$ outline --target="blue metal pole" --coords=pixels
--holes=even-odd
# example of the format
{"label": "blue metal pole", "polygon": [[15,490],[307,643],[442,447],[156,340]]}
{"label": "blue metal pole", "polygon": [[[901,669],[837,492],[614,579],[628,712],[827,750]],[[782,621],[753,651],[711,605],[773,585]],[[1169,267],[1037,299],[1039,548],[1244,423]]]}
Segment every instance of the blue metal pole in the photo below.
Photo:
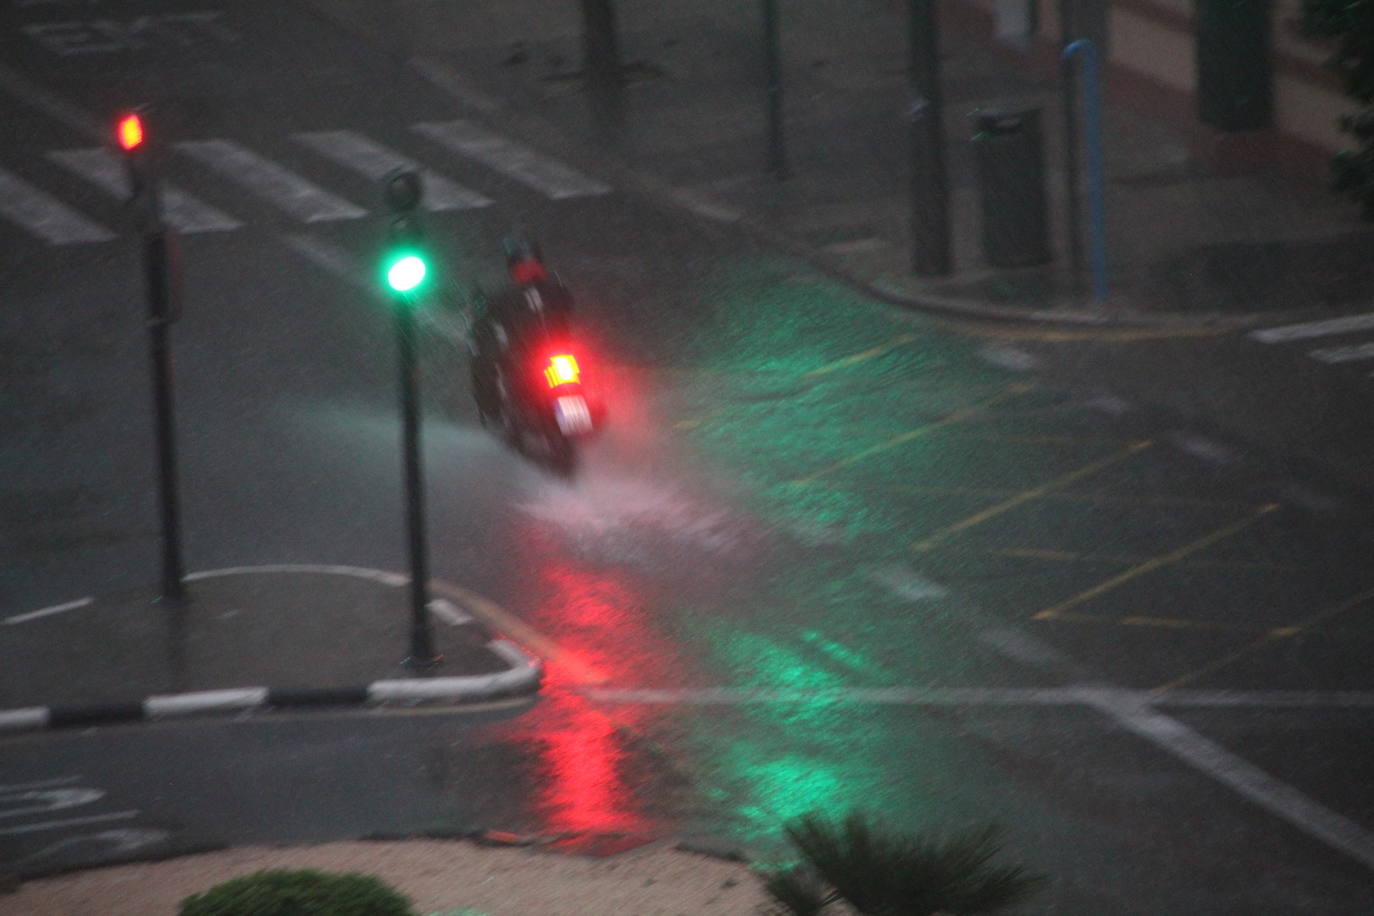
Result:
{"label": "blue metal pole", "polygon": [[1090,230],[1090,249],[1093,275],[1092,292],[1094,301],[1100,305],[1105,302],[1107,295],[1107,255],[1106,251],[1103,158],[1100,121],[1100,89],[1096,46],[1090,39],[1080,39],[1069,44],[1062,53],[1064,60],[1081,54],[1083,74],[1082,86],[1089,186]]}

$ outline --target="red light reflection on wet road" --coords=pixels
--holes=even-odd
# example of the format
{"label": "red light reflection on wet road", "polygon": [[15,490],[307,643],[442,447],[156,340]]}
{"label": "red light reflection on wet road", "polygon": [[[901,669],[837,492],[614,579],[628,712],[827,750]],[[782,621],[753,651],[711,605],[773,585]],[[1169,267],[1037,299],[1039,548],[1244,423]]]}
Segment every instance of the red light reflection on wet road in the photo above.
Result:
{"label": "red light reflection on wet road", "polygon": [[[533,567],[540,571],[529,580],[532,594],[521,597],[521,606],[532,608],[529,619],[535,628],[554,641],[575,664],[562,664],[549,659],[540,702],[517,724],[521,738],[543,756],[536,805],[548,832],[645,834],[655,832],[654,821],[642,812],[645,783],[655,775],[636,762],[638,757],[627,745],[627,734],[653,713],[651,709],[624,706],[605,712],[574,691],[580,675],[590,670],[609,683],[636,684],[664,677],[665,671],[676,666],[672,644],[649,628],[641,597],[620,572],[583,568],[565,559],[545,554]],[[532,547],[542,539],[534,536],[527,545]]]}

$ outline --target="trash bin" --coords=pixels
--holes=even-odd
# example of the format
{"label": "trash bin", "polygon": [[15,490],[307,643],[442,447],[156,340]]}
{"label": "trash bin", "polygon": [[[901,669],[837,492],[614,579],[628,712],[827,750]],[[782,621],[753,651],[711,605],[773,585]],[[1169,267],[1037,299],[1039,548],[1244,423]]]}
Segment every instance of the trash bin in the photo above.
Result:
{"label": "trash bin", "polygon": [[1000,267],[1023,267],[1047,263],[1051,259],[1048,241],[1047,209],[1039,109],[1034,108],[977,109],[971,116],[976,130],[972,139],[975,152],[975,168],[980,197],[983,252],[989,265]]}

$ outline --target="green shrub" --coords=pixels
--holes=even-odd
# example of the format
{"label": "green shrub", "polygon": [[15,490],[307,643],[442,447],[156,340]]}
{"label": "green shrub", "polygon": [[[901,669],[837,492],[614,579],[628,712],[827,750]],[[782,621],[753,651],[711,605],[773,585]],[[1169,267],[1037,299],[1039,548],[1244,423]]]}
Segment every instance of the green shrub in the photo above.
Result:
{"label": "green shrub", "polygon": [[838,825],[815,815],[804,816],[786,825],[787,836],[806,862],[806,868],[778,873],[765,880],[765,889],[786,912],[798,915],[820,913],[828,903],[840,898],[859,913],[886,916],[929,916],[936,913],[966,914],[989,913],[1026,901],[1045,879],[1017,865],[993,865],[991,861],[1001,850],[997,829],[990,826],[943,839],[897,834],[870,823],[864,816],[855,812]]}
{"label": "green shrub", "polygon": [[267,870],[230,880],[182,900],[179,916],[415,916],[409,900],[375,877],[359,874],[330,874],[312,870]]}

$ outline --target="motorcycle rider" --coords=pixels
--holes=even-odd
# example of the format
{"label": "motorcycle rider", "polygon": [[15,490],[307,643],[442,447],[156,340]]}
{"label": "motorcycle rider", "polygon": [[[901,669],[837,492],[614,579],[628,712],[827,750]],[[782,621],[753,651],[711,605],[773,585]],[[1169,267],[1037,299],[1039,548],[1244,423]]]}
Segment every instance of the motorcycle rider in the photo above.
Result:
{"label": "motorcycle rider", "polygon": [[570,290],[546,267],[539,244],[520,232],[506,239],[504,244],[510,285],[494,296],[477,304],[471,332],[473,352],[472,371],[473,390],[483,424],[500,415],[502,386],[512,373],[511,354],[519,352],[521,342],[533,323],[542,319],[546,327],[555,332],[566,332],[569,325],[573,302]]}

